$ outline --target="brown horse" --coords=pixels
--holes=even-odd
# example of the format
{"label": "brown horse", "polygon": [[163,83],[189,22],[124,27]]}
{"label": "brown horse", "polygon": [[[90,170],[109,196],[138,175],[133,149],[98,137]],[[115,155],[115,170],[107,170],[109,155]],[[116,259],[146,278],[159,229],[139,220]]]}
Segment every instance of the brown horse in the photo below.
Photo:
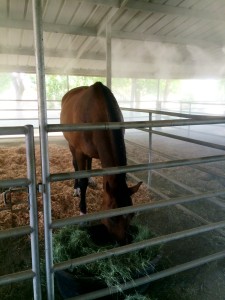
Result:
{"label": "brown horse", "polygon": [[[64,136],[68,142],[73,158],[73,163],[75,170],[86,170],[91,169],[91,162],[92,158],[100,159],[103,168],[119,166],[124,166],[127,164],[126,153],[124,138],[124,132],[121,128],[116,130],[102,130],[84,131],[64,132]],[[117,102],[111,90],[99,82],[97,82],[89,87],[81,87],[75,88],[66,93],[62,99],[61,118],[61,124],[67,124],[107,122],[122,122],[123,118]],[[141,182],[132,187],[128,187],[126,181],[126,174],[116,174],[103,176],[103,198],[102,209],[104,210],[128,206],[132,205],[131,195],[139,190]],[[119,241],[124,243],[128,235],[126,234],[132,215],[124,215],[102,220],[103,224],[105,224],[109,232]],[[77,195],[80,188],[80,210],[82,214],[86,214],[86,205],[85,196],[88,183],[88,178],[75,180],[74,190]]]}

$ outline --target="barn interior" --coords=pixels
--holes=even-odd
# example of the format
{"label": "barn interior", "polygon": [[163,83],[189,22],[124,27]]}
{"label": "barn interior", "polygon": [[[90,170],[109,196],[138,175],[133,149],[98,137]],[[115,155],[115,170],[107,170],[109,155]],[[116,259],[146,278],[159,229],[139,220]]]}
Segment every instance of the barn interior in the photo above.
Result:
{"label": "barn interior", "polygon": [[[156,203],[155,207],[139,213],[137,218],[152,229],[163,245],[164,268],[153,274],[146,299],[212,300],[217,299],[224,299],[224,258],[225,230],[224,211],[225,207],[224,188],[224,152],[225,148],[224,135],[224,101],[212,93],[210,101],[203,101],[209,80],[224,80],[225,67],[224,28],[225,3],[221,0],[81,0],[1,0],[0,8],[0,74],[34,74],[38,77],[35,82],[37,97],[33,99],[0,99],[0,149],[2,156],[13,148],[17,154],[24,154],[26,139],[21,128],[30,123],[34,128],[36,156],[39,156],[39,145],[41,140],[42,163],[48,164],[48,155],[51,163],[56,159],[53,154],[56,144],[58,153],[67,151],[68,147],[59,129],[54,129],[54,124],[59,126],[60,98],[56,100],[53,108],[47,104],[50,99],[46,98],[44,76],[55,75],[64,76],[69,84],[73,75],[101,79],[114,92],[123,112],[125,122],[146,122],[138,128],[138,123],[126,131],[125,136],[128,160],[128,166],[149,165],[141,170],[129,173],[130,181],[143,180],[142,204]],[[16,185],[21,176],[20,171],[21,160],[15,158],[16,166],[12,169],[15,175],[7,175],[6,169],[10,169],[1,157],[1,169],[0,186],[1,192],[0,213],[7,213],[7,217],[2,217],[0,237],[4,242],[8,231],[11,239],[7,242],[9,248],[16,244],[12,238],[18,235],[18,231],[27,233],[27,223],[17,223],[20,216],[17,192],[9,190]],[[168,83],[177,80],[201,80],[202,95],[194,104],[190,101],[168,100],[163,102],[160,96],[160,85],[163,81]],[[25,285],[17,286],[13,276],[7,273],[18,272],[12,268],[8,271],[4,266],[0,275],[0,299],[14,299],[17,288],[23,289]],[[136,91],[139,80],[154,81],[154,96],[143,100]],[[57,286],[51,287],[52,274],[48,280],[47,293],[38,291],[34,299],[46,299],[61,299],[57,293]],[[115,78],[122,83],[125,78],[131,81],[128,95],[121,94],[115,83]],[[17,277],[31,280],[30,298],[36,283],[32,286],[33,275],[29,273]],[[60,222],[55,224],[55,229],[65,216],[58,214],[54,218]],[[40,222],[46,222],[46,216],[38,212]],[[50,166],[50,172],[59,173],[64,171]],[[98,295],[93,293],[84,299],[98,299]],[[72,172],[69,156],[67,172]],[[16,254],[20,253],[24,250],[20,243]],[[1,265],[6,250],[1,249]],[[62,190],[69,189],[67,180],[66,187],[59,185]],[[45,243],[41,240],[42,248],[48,248]],[[3,226],[6,220],[13,221],[7,223],[8,228]],[[70,190],[64,193],[69,200]],[[23,253],[23,272],[26,265]],[[14,202],[6,203],[11,196]],[[13,263],[9,260],[7,266],[16,262],[13,257]],[[161,204],[170,202],[174,205]],[[52,287],[56,292],[51,293]]]}

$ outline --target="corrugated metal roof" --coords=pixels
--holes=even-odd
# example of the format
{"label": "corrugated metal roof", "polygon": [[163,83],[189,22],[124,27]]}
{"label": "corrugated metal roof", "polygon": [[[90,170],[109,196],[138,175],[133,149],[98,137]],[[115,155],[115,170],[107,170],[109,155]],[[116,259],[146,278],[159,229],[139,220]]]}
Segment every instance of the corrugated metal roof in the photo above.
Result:
{"label": "corrugated metal roof", "polygon": [[[224,45],[225,35],[225,1],[221,0],[154,0],[150,1],[120,0],[42,0],[43,8],[43,23],[46,73],[60,73],[90,75],[106,75],[106,67],[105,30],[107,22],[111,24],[112,32],[112,76],[149,77],[155,77],[160,78],[171,77],[175,78],[224,76],[225,70],[225,49]],[[32,0],[0,0],[0,71],[35,72],[32,14]]]}

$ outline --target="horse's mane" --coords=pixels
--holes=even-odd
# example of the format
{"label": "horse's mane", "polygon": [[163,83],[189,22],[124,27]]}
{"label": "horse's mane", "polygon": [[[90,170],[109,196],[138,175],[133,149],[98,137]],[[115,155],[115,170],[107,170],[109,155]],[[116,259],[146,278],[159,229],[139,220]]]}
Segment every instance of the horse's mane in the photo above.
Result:
{"label": "horse's mane", "polygon": [[[100,82],[96,82],[93,86],[97,89],[101,90],[104,96],[106,103],[108,114],[109,122],[119,122],[123,121],[122,113],[121,112],[117,102],[113,94],[109,88],[105,86]],[[118,161],[120,166],[125,165],[127,164],[126,151],[124,139],[124,133],[123,129],[116,129],[118,130],[113,130],[111,131],[114,151],[115,151],[118,158]]]}

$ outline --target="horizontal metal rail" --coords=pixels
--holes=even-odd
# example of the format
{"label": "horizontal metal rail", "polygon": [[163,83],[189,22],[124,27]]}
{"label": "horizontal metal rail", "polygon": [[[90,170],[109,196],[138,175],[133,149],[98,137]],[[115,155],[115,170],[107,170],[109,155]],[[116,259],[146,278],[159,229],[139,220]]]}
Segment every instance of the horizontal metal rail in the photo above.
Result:
{"label": "horizontal metal rail", "polygon": [[17,187],[22,186],[20,187],[25,187],[29,186],[30,182],[31,181],[27,178],[19,178],[17,179],[1,180],[0,183],[0,188],[4,188]]}
{"label": "horizontal metal rail", "polygon": [[[183,212],[188,215],[192,217],[200,222],[204,224],[210,224],[211,222],[206,219],[202,217],[198,214],[196,213],[192,210],[186,207],[182,204],[176,204],[175,207]],[[170,199],[167,195],[152,187],[149,187],[150,191],[151,191],[165,200],[169,200]],[[210,201],[215,204],[215,198],[211,197],[210,197],[206,199],[209,201]],[[220,230],[221,229],[217,229],[217,231],[221,234],[219,235],[225,236],[225,232]],[[216,204],[219,205],[217,202]],[[163,175],[162,177],[164,178]],[[222,206],[222,203],[221,204]],[[223,207],[224,209],[224,206]]]}
{"label": "horizontal metal rail", "polygon": [[[160,176],[170,182],[193,194],[201,194],[201,192],[182,183],[177,181],[178,180],[173,179],[166,175],[162,174],[162,172],[153,170],[153,173]],[[181,210],[187,214],[202,222],[204,223],[202,224],[209,224],[210,222],[205,219],[201,217],[190,209],[189,209],[184,206],[180,204],[175,206],[177,207],[176,208]],[[168,196],[156,189],[151,186],[148,186],[149,190],[151,191],[165,200],[169,200],[171,198]],[[223,209],[225,208],[225,204],[215,198],[216,197],[212,198],[211,197],[207,199],[215,204],[219,206]],[[136,176],[129,174],[129,176],[133,177],[133,179],[137,182],[140,180]],[[221,235],[225,236],[225,231],[224,234],[221,230],[219,231]],[[136,161],[132,160],[133,163],[136,163]]]}
{"label": "horizontal metal rail", "polygon": [[147,121],[125,122],[118,122],[96,123],[88,123],[70,124],[55,124],[47,125],[45,129],[49,132],[72,131],[80,131],[101,130],[105,130],[125,128],[130,129],[135,129],[149,127],[167,127],[176,126],[195,125],[218,124],[225,123],[225,117],[213,117],[211,118],[207,118],[196,120],[198,119],[190,119],[168,120],[163,120]]}
{"label": "horizontal metal rail", "polygon": [[[154,173],[155,174],[165,179],[171,183],[185,190],[186,191],[191,192],[193,194],[199,194],[202,192],[194,188],[193,188],[185,184],[180,182],[175,179],[171,178],[168,176],[159,171],[153,171]],[[225,204],[220,201],[215,199],[216,198],[213,198],[209,200],[211,201],[211,202],[218,205],[219,206],[224,209],[225,208]],[[218,177],[220,177],[219,174]]]}
{"label": "horizontal metal rail", "polygon": [[[20,116],[19,121],[38,121],[38,118],[36,117],[21,117]],[[14,121],[18,120],[18,118],[9,118],[11,119],[7,118],[1,118],[1,119],[0,121],[3,122],[7,120]],[[56,119],[58,118],[53,118]]]}
{"label": "horizontal metal rail", "polygon": [[9,179],[0,181],[0,188],[23,187],[28,187],[29,195],[27,204],[29,205],[29,226],[21,226],[0,231],[0,239],[16,237],[29,234],[31,243],[30,242],[31,250],[32,270],[28,270],[15,273],[7,274],[0,277],[0,285],[11,284],[15,282],[32,279],[33,285],[33,295],[34,299],[41,299],[41,293],[40,270],[39,250],[38,233],[38,215],[37,208],[36,185],[35,157],[34,142],[34,133],[32,125],[27,125],[23,126],[9,127],[0,128],[0,135],[17,135],[21,134],[25,135],[24,140],[26,147],[27,176],[26,178]]}
{"label": "horizontal metal rail", "polygon": [[201,199],[213,197],[220,196],[225,194],[225,189],[222,190],[204,193],[196,195],[192,195],[184,197],[179,197],[174,199],[157,201],[158,202],[139,204],[139,205],[117,208],[99,212],[95,212],[90,214],[79,216],[72,217],[63,219],[55,220],[52,223],[51,228],[54,229],[60,228],[67,225],[73,225],[83,223],[90,221],[94,221],[105,218],[114,217],[120,215],[132,213],[141,212],[148,210],[157,208],[161,208],[173,205],[186,203],[189,202],[196,201]]}
{"label": "horizontal metal rail", "polygon": [[121,110],[126,111],[136,112],[143,113],[148,113],[164,115],[179,117],[189,118],[194,119],[204,119],[217,117],[219,118],[222,116],[212,116],[199,114],[195,114],[181,113],[174,112],[163,110],[144,109],[138,108],[130,108],[120,107]]}
{"label": "horizontal metal rail", "polygon": [[154,130],[150,130],[150,131],[147,129],[141,129],[141,130],[146,132],[150,132],[154,134],[163,136],[183,141],[208,147],[220,150],[225,150],[225,146],[223,145],[207,142],[190,138],[185,137],[173,134],[162,132]]}
{"label": "horizontal metal rail", "polygon": [[[30,118],[26,117],[21,117],[20,116],[19,121],[38,121],[38,117],[28,117]],[[0,121],[1,121],[3,122],[7,120],[14,121],[18,120],[18,118],[9,118],[11,119],[7,118],[1,118]],[[56,117],[48,117],[49,120],[58,120],[58,119],[57,115]]]}
{"label": "horizontal metal rail", "polygon": [[165,168],[169,168],[181,166],[185,166],[194,164],[209,163],[219,161],[225,161],[225,155],[218,155],[216,156],[211,156],[189,159],[183,159],[165,162],[160,162],[144,164],[134,165],[130,165],[117,167],[113,167],[101,169],[97,169],[88,171],[80,171],[65,173],[61,173],[51,174],[49,180],[52,182],[58,181],[69,180],[76,178],[77,179],[88,177],[97,176],[101,176],[106,175],[123,173],[130,172],[136,172],[148,170],[152,170]]}
{"label": "horizontal metal rail", "polygon": [[27,271],[23,271],[15,273],[14,273],[7,275],[0,276],[0,286],[3,285],[14,283],[20,281],[26,280],[29,279],[34,279],[32,278],[36,275],[35,274],[32,270],[25,270]]}
{"label": "horizontal metal rail", "polygon": [[[190,164],[190,168],[193,168],[199,170],[199,171],[207,173],[214,176],[214,177],[221,178],[225,179],[225,175],[219,174],[218,175],[215,171],[211,170],[209,171],[206,167],[200,166],[196,166],[192,167]],[[164,153],[157,150],[151,150],[155,153],[160,156],[163,156],[164,158],[171,159],[175,159],[175,156],[168,155]],[[142,145],[141,147],[140,145],[138,146],[146,150],[148,149],[148,148]],[[131,144],[132,142],[129,141],[125,141]]]}
{"label": "horizontal metal rail", "polygon": [[[193,188],[188,187],[188,186],[168,177],[160,172],[154,171],[154,173],[158,174],[163,178],[164,178],[170,182],[171,182],[194,194],[200,194],[201,192]],[[225,176],[220,174],[220,175],[211,170],[210,171],[205,168],[200,166],[194,166],[196,167],[189,166],[202,172],[205,172],[211,175],[215,176],[220,179],[225,178]],[[182,210],[196,218],[202,222],[206,223],[210,223],[204,219],[195,213],[194,213],[189,209],[187,209],[181,205],[177,208],[182,209]],[[150,186],[149,189],[159,196],[163,199],[170,199],[170,197],[169,197]],[[225,204],[223,203],[219,200],[215,199],[215,197],[213,197],[208,200],[215,204],[219,206],[223,209],[225,208]],[[174,159],[174,157],[165,154],[161,152],[153,150],[157,153],[157,154],[165,157],[169,159]],[[140,146],[140,145],[138,146],[142,148],[146,150],[148,149],[144,146]],[[133,144],[133,142],[128,141],[128,143]],[[135,178],[136,181],[138,181],[138,178]],[[129,176],[131,176],[130,173]]]}
{"label": "horizontal metal rail", "polygon": [[26,126],[18,126],[16,127],[0,127],[0,135],[12,135],[27,134],[27,130]]}
{"label": "horizontal metal rail", "polygon": [[[146,276],[120,285],[120,290],[126,290],[140,286],[154,281],[160,279],[191,269],[197,267],[204,265],[204,264],[212,262],[216,260],[223,259],[225,258],[225,251],[221,251],[216,253],[184,263],[167,269],[156,273],[151,274]],[[82,295],[75,297],[66,299],[69,300],[91,300],[96,299],[119,292],[117,287],[111,287],[109,288],[111,289],[107,288]]]}
{"label": "horizontal metal rail", "polygon": [[178,232],[169,234],[154,238],[134,243],[104,251],[105,252],[100,252],[68,260],[64,262],[58,263],[54,265],[54,271],[63,270],[67,268],[74,267],[88,263],[94,262],[94,261],[124,254],[128,252],[139,250],[144,249],[142,248],[152,247],[160,244],[169,242],[184,238],[190,237],[198,234],[203,233],[214,230],[220,228],[225,228],[225,221],[220,221],[222,222],[213,223]]}
{"label": "horizontal metal rail", "polygon": [[33,231],[32,230],[30,226],[20,226],[22,227],[13,228],[2,230],[0,232],[0,239],[15,237],[21,236],[24,235],[29,234]]}

